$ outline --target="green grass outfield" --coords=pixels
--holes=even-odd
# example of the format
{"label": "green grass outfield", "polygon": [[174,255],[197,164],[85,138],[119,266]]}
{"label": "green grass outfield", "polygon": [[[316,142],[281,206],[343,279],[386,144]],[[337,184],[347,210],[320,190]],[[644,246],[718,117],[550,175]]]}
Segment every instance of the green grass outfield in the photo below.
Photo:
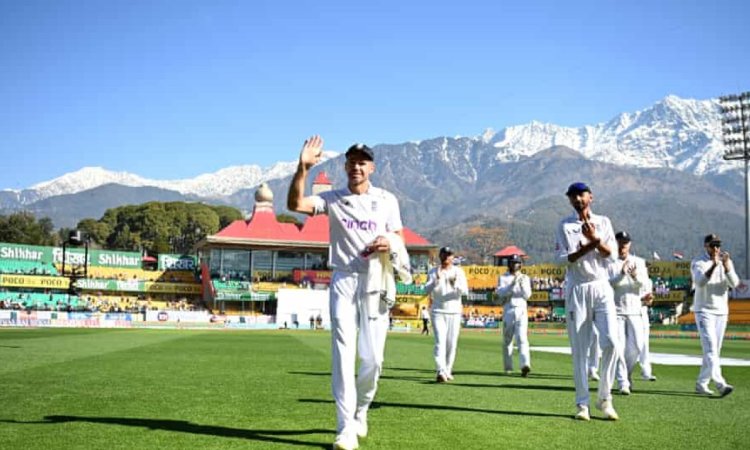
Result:
{"label": "green grass outfield", "polygon": [[[334,438],[335,414],[330,391],[330,334],[323,331],[225,331],[44,329],[0,329],[0,449],[62,449],[329,448]],[[462,333],[453,383],[434,384],[431,338],[413,334],[389,334],[385,366],[376,401],[369,416],[370,435],[360,442],[362,449],[579,448],[712,448],[750,448],[750,367],[724,367],[724,374],[737,390],[724,399],[700,397],[692,393],[699,367],[655,366],[658,382],[635,381],[633,396],[615,396],[614,404],[622,419],[616,423],[597,419],[599,412],[592,408],[592,422],[574,422],[574,394],[570,356],[541,352],[532,352],[533,371],[529,378],[502,375],[499,333]],[[698,340],[652,339],[652,352],[701,354]],[[723,356],[750,358],[750,341],[725,341]],[[532,346],[567,346],[565,337],[531,335]]]}

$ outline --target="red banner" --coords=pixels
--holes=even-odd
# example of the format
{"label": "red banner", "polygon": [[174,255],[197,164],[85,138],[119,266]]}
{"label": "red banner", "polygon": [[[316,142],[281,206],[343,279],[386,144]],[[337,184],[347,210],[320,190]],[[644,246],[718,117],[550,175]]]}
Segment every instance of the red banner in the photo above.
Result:
{"label": "red banner", "polygon": [[293,278],[294,282],[298,284],[307,281],[313,284],[330,284],[332,275],[332,271],[309,270],[305,270],[295,269],[293,272]]}

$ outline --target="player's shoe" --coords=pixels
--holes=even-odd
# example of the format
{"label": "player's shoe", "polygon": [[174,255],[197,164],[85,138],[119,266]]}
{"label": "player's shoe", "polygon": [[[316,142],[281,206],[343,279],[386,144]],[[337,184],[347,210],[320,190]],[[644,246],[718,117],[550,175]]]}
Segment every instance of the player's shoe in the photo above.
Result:
{"label": "player's shoe", "polygon": [[707,387],[699,384],[696,384],[695,391],[696,394],[703,395],[712,395],[715,393]]}
{"label": "player's shoe", "polygon": [[606,419],[611,420],[617,420],[620,418],[612,405],[612,402],[609,400],[598,400],[596,403],[596,407],[603,413]]}
{"label": "player's shoe", "polygon": [[446,376],[446,377],[448,381],[452,381],[454,380],[454,376],[450,373],[449,372]]}
{"label": "player's shoe", "polygon": [[358,442],[356,435],[347,433],[342,433],[337,435],[335,440],[333,444],[333,450],[354,450],[359,447]]}
{"label": "player's shoe", "polygon": [[595,381],[599,381],[600,379],[600,378],[596,370],[593,370],[589,371],[589,379]]}
{"label": "player's shoe", "polygon": [[439,383],[444,383],[448,381],[448,379],[446,375],[442,373],[438,373],[436,377],[436,382]]}
{"label": "player's shoe", "polygon": [[590,421],[590,417],[589,410],[588,406],[584,405],[577,405],[577,413],[574,418],[577,420],[588,421]]}
{"label": "player's shoe", "polygon": [[355,417],[355,431],[358,438],[366,438],[368,434],[368,430],[367,413],[365,412],[358,412]]}
{"label": "player's shoe", "polygon": [[642,377],[641,378],[646,381],[655,381],[657,380],[656,376],[652,375],[642,375]]}
{"label": "player's shoe", "polygon": [[630,395],[631,393],[631,391],[629,387],[621,387],[619,391],[621,395]]}
{"label": "player's shoe", "polygon": [[720,397],[724,397],[728,395],[733,392],[734,388],[733,386],[729,384],[725,384],[724,386],[719,389]]}
{"label": "player's shoe", "polygon": [[523,366],[521,370],[521,376],[525,378],[525,376],[526,378],[531,370],[529,366]]}

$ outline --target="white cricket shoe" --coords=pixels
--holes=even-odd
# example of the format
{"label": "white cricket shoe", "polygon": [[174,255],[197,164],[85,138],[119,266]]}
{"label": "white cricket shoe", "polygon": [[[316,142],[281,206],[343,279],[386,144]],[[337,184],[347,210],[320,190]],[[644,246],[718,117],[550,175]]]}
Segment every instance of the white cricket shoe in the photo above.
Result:
{"label": "white cricket shoe", "polygon": [[358,442],[356,435],[347,433],[342,433],[337,435],[335,440],[333,444],[333,450],[354,450],[359,447]]}
{"label": "white cricket shoe", "polygon": [[641,378],[646,381],[655,381],[657,380],[656,376],[652,375],[642,375]]}
{"label": "white cricket shoe", "polygon": [[617,420],[620,418],[612,405],[612,402],[609,400],[598,400],[596,403],[596,407],[603,413],[606,419],[611,420]]}
{"label": "white cricket shoe", "polygon": [[621,395],[630,395],[631,393],[631,391],[629,387],[621,387],[619,391]]}
{"label": "white cricket shoe", "polygon": [[702,385],[696,384],[695,391],[696,394],[703,395],[712,395],[715,393],[707,387]]}
{"label": "white cricket shoe", "polygon": [[584,405],[580,404],[582,405],[577,405],[577,413],[574,418],[577,420],[588,421],[590,421],[590,417],[589,410],[588,406]]}
{"label": "white cricket shoe", "polygon": [[356,434],[358,438],[366,438],[368,434],[368,430],[367,413],[358,413],[355,419],[355,428]]}
{"label": "white cricket shoe", "polygon": [[454,375],[453,377],[452,373],[448,373],[446,376],[448,381],[453,381],[454,379]]}
{"label": "white cricket shoe", "polygon": [[591,370],[589,373],[589,378],[590,380],[599,381],[600,379],[600,378],[596,370]]}

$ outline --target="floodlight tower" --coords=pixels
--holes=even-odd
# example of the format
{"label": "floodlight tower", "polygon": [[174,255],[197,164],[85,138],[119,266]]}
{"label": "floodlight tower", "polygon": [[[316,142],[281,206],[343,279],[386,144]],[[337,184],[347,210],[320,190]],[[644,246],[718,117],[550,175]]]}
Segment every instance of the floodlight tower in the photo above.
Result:
{"label": "floodlight tower", "polygon": [[745,279],[750,279],[750,91],[735,95],[723,96],[719,98],[722,116],[722,130],[725,152],[723,156],[723,160],[743,160],[745,172]]}

